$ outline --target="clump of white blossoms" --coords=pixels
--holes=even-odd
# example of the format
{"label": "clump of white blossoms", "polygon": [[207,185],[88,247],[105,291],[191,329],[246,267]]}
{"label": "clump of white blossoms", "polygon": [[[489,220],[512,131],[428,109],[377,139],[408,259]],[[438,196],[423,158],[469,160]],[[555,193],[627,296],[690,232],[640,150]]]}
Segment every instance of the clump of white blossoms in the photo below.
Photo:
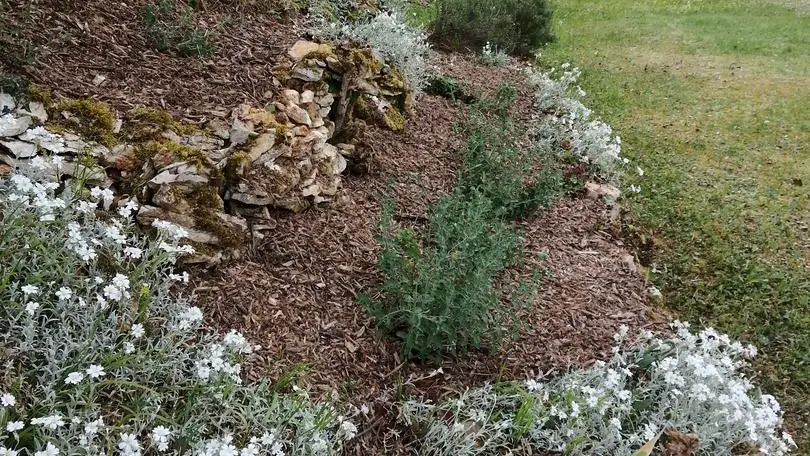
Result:
{"label": "clump of white blossoms", "polygon": [[557,148],[561,146],[565,149],[569,149],[581,161],[590,164],[602,178],[614,182],[618,182],[621,167],[628,164],[629,160],[622,156],[621,137],[614,135],[611,126],[599,119],[593,118],[593,112],[580,101],[586,94],[577,83],[581,74],[581,70],[566,63],[559,69],[553,68],[547,72],[537,71],[529,71],[528,80],[536,89],[536,105],[540,113],[535,126],[535,136],[552,144]]}
{"label": "clump of white blossoms", "polygon": [[[170,223],[157,221],[158,238],[153,241],[139,234],[130,218],[137,209],[137,201],[122,202],[115,209],[111,191],[104,189],[85,190],[80,182],[58,182],[56,168],[61,165],[60,158],[37,158],[27,168],[0,181],[0,261],[4,283],[0,290],[0,349],[3,371],[0,375],[0,455],[40,455],[111,454],[131,456],[146,454],[286,455],[337,454],[351,434],[330,405],[310,402],[304,394],[283,395],[266,383],[242,386],[241,363],[254,349],[245,337],[234,330],[221,337],[204,330],[202,311],[169,291],[175,281],[188,282],[188,274],[174,272],[175,259],[192,248],[181,243],[188,232]],[[41,132],[31,132],[42,140],[57,141]],[[114,210],[101,217],[95,212],[104,209]]]}
{"label": "clump of white blossoms", "polygon": [[684,323],[673,323],[676,333],[673,337],[659,338],[646,333],[632,346],[625,346],[626,328],[622,328],[615,338],[614,356],[607,362],[598,362],[589,368],[573,370],[556,378],[531,379],[522,384],[504,383],[467,391],[458,398],[437,405],[418,401],[405,403],[403,419],[423,436],[423,454],[494,455],[528,447],[540,452],[558,452],[568,455],[607,455],[630,454],[665,430],[697,434],[699,446],[696,455],[732,455],[742,447],[753,447],[768,455],[785,455],[795,448],[794,440],[782,430],[782,414],[775,397],[760,393],[740,370],[757,351],[709,328],[693,335]]}
{"label": "clump of white blossoms", "polygon": [[407,83],[413,90],[415,95],[421,92],[429,83],[429,68],[430,48],[427,35],[425,31],[410,26],[402,19],[402,14],[396,11],[383,11],[369,20],[339,24],[334,22],[321,20],[314,22],[314,34],[323,38],[331,40],[350,39],[368,45],[373,50],[386,58],[404,77]]}

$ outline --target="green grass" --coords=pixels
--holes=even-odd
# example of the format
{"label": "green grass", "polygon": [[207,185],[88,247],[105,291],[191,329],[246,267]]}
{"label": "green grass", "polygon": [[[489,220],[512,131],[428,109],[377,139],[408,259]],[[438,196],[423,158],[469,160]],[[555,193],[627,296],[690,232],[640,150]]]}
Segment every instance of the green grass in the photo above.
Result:
{"label": "green grass", "polygon": [[623,139],[624,152],[646,171],[644,177],[627,177],[625,184],[638,183],[644,190],[627,201],[633,224],[657,236],[659,253],[653,280],[665,289],[668,304],[684,318],[703,325],[713,325],[756,344],[762,354],[751,370],[759,385],[777,395],[786,409],[790,427],[806,455],[810,450],[810,233],[810,16],[772,2],[733,0],[611,1],[559,0],[555,2],[554,32],[558,41],[542,49],[541,63],[552,67],[568,60],[583,69],[582,87],[589,93],[584,101],[605,119]]}

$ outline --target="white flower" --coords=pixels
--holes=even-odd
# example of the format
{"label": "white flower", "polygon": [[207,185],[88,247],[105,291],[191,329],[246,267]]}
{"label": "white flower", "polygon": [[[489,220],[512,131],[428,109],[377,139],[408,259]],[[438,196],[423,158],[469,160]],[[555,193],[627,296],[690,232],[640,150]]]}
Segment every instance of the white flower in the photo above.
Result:
{"label": "white flower", "polygon": [[[273,456],[284,456],[283,446],[281,442],[279,441],[275,441],[271,447],[270,451]],[[345,439],[348,440],[350,439]]]}
{"label": "white flower", "polygon": [[8,393],[3,393],[0,397],[0,404],[4,407],[12,407],[16,405],[16,399],[12,394]]}
{"label": "white flower", "polygon": [[92,436],[99,432],[100,428],[102,428],[104,424],[103,425],[103,420],[100,418],[94,421],[89,421],[85,423],[84,430],[85,434]]}
{"label": "white flower", "polygon": [[620,418],[614,417],[610,419],[610,423],[615,429],[619,431],[622,430],[622,426]]}
{"label": "white flower", "polygon": [[65,383],[70,384],[74,384],[74,385],[79,383],[84,379],[84,375],[82,373],[78,372],[70,372],[65,380]]}
{"label": "white flower", "polygon": [[641,191],[641,186],[633,184],[631,184],[629,188],[631,192],[636,193],[640,193]]}
{"label": "white flower", "polygon": [[40,290],[37,286],[31,285],[25,285],[21,287],[22,292],[26,295],[34,295],[38,294]]}
{"label": "white flower", "polygon": [[45,449],[43,451],[39,451],[34,453],[34,456],[58,456],[60,453],[59,449],[54,446],[51,442],[48,442]]}
{"label": "white flower", "polygon": [[139,207],[137,203],[131,200],[129,200],[124,207],[119,207],[118,212],[123,218],[128,218],[132,212],[137,210]]}
{"label": "white flower", "polygon": [[126,247],[124,250],[124,254],[130,258],[139,259],[141,258],[143,253],[142,249],[135,247]]}
{"label": "white flower", "polygon": [[643,176],[644,174],[644,170],[638,166],[636,166],[636,171],[639,176]]}
{"label": "white flower", "polygon": [[124,433],[120,433],[120,439],[118,443],[118,447],[120,451],[123,456],[140,456],[141,452],[141,446],[134,434]]}
{"label": "white flower", "polygon": [[134,352],[135,350],[135,346],[133,343],[129,342],[124,342],[123,346],[123,350],[125,354],[130,354]]}
{"label": "white flower", "polygon": [[105,375],[104,366],[94,364],[89,366],[86,370],[87,375],[94,379],[97,379]]}
{"label": "white flower", "polygon": [[528,379],[525,383],[527,390],[531,392],[536,392],[541,390],[543,385],[539,382],[533,379]]}
{"label": "white flower", "polygon": [[158,426],[152,429],[150,436],[153,443],[158,449],[160,451],[166,451],[168,447],[172,434],[172,432],[167,428],[163,426]]}
{"label": "white flower", "polygon": [[354,424],[347,420],[341,423],[340,428],[340,432],[343,436],[344,440],[348,441],[352,439],[356,436],[357,432],[357,428]]}
{"label": "white flower", "polygon": [[36,302],[30,302],[26,304],[25,309],[25,310],[28,314],[33,316],[38,308],[40,307],[40,304]]}
{"label": "white flower", "polygon": [[41,425],[49,429],[54,430],[65,425],[61,415],[57,413],[53,415],[37,418],[31,419],[31,425]]}
{"label": "white flower", "polygon": [[15,450],[10,449],[0,445],[0,456],[18,456],[19,452]]}
{"label": "white flower", "polygon": [[189,233],[186,229],[170,222],[161,220],[154,220],[151,225],[159,231],[169,235],[172,239],[178,240],[185,237],[188,237]]}
{"label": "white flower", "polygon": [[657,425],[650,423],[646,423],[644,427],[643,433],[642,435],[645,441],[648,441],[654,438],[658,431],[658,429]]}
{"label": "white flower", "polygon": [[21,430],[25,427],[25,425],[23,421],[12,421],[7,423],[6,428],[7,432],[15,432]]}
{"label": "white flower", "polygon": [[137,324],[133,324],[130,330],[130,334],[134,339],[138,339],[144,335],[145,331],[143,325],[139,323],[135,323]]}
{"label": "white flower", "polygon": [[73,293],[71,289],[67,287],[62,287],[56,292],[56,295],[59,299],[61,301],[67,301],[72,297]]}
{"label": "white flower", "polygon": [[185,271],[181,274],[169,274],[169,278],[174,281],[181,281],[184,283],[188,283],[190,278],[189,273]]}

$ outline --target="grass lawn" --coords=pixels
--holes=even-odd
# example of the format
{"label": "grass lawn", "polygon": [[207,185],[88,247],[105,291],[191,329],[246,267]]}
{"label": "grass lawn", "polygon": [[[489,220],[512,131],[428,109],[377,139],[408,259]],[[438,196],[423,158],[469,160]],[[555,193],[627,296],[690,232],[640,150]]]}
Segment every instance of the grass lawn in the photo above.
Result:
{"label": "grass lawn", "polygon": [[804,452],[810,454],[810,198],[810,15],[771,2],[732,0],[610,0],[556,0],[554,26],[557,41],[542,50],[541,64],[552,67],[568,61],[583,69],[582,87],[589,93],[584,100],[621,135],[625,153],[646,172],[643,177],[627,177],[625,184],[639,183],[644,191],[627,200],[632,223],[658,239],[657,272],[651,278],[665,290],[666,304],[695,325],[712,325],[758,345],[761,355],[751,371],[764,388],[775,393],[787,410],[791,429]]}

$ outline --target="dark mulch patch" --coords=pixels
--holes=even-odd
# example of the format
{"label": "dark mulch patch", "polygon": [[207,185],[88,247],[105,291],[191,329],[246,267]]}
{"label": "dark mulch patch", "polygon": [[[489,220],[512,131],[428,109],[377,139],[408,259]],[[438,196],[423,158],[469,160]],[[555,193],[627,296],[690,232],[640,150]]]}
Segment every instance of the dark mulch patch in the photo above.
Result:
{"label": "dark mulch patch", "polygon": [[[621,323],[636,329],[646,324],[644,303],[645,283],[621,239],[609,227],[609,213],[603,202],[580,199],[564,199],[518,225],[524,230],[528,262],[514,274],[526,277],[532,268],[548,271],[531,306],[517,314],[523,325],[515,340],[496,353],[477,353],[436,364],[402,362],[396,342],[378,337],[357,298],[358,293],[372,292],[379,276],[375,266],[378,247],[373,234],[385,193],[395,193],[399,221],[418,225],[424,219],[426,206],[453,187],[457,158],[454,148],[463,140],[453,133],[453,124],[464,117],[464,107],[435,96],[421,96],[409,127],[401,135],[371,127],[364,141],[373,150],[378,158],[369,175],[346,178],[345,186],[354,203],[348,207],[320,209],[297,215],[278,214],[275,230],[242,261],[202,275],[194,282],[194,289],[207,314],[222,328],[237,328],[265,347],[249,368],[251,376],[266,375],[274,379],[294,365],[305,362],[312,367],[300,382],[324,397],[336,390],[343,400],[357,406],[367,403],[374,413],[361,421],[361,436],[353,442],[349,454],[404,454],[408,440],[395,425],[397,384],[412,397],[426,396],[436,400],[462,389],[501,379],[521,379],[607,356],[613,334]],[[530,92],[516,70],[484,68],[466,63],[462,65],[493,86],[503,77],[516,86],[521,96],[518,113],[532,102],[525,99]]]}
{"label": "dark mulch patch", "polygon": [[[265,92],[272,90],[273,68],[286,59],[286,52],[297,37],[294,22],[277,20],[266,12],[254,15],[228,2],[211,2],[206,10],[195,13],[196,24],[213,31],[218,51],[209,58],[181,57],[159,52],[148,46],[143,18],[144,7],[152,2],[145,0],[134,0],[125,2],[96,0],[7,0],[3,21],[7,27],[19,30],[21,40],[28,40],[34,50],[34,61],[24,67],[32,81],[54,89],[63,96],[99,99],[125,110],[137,105],[165,108],[176,115],[197,119],[213,110],[219,110],[244,102],[261,103],[266,101]],[[13,72],[9,55],[0,56],[0,71]],[[99,75],[106,77],[105,81],[97,86],[93,81]]]}

